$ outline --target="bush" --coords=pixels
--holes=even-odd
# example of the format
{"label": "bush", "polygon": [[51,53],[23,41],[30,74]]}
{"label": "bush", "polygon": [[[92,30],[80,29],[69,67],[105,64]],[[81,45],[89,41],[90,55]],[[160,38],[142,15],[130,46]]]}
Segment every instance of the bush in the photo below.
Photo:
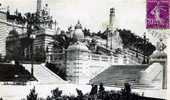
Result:
{"label": "bush", "polygon": [[[37,93],[35,91],[35,87],[31,90],[30,94],[27,96],[27,100],[162,100],[164,99],[160,99],[145,97],[137,95],[139,94],[131,93],[131,87],[129,83],[125,83],[124,86],[124,88],[120,91],[105,91],[102,85],[103,84],[100,84],[99,91],[97,94],[96,91],[95,92],[94,94],[88,93],[90,94],[83,94],[81,90],[77,89],[76,89],[78,96],[62,96],[62,91],[58,89],[60,88],[55,88],[55,89],[51,91],[52,95],[53,96],[47,96],[47,98],[45,99],[37,99]],[[93,85],[92,90],[96,90],[96,86],[97,85]],[[102,92],[102,96],[101,98],[101,94]]]}
{"label": "bush", "polygon": [[30,94],[27,96],[27,100],[38,100],[38,95],[35,90],[35,86],[34,88],[30,90]]}

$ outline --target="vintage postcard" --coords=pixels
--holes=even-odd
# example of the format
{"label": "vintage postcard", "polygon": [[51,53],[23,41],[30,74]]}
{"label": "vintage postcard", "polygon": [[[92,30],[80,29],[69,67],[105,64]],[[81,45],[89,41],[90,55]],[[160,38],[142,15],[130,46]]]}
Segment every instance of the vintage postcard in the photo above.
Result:
{"label": "vintage postcard", "polygon": [[168,82],[169,71],[168,64],[169,59],[168,55],[170,48],[170,21],[170,0],[1,0],[0,3],[0,100],[168,100],[168,91],[169,87]]}

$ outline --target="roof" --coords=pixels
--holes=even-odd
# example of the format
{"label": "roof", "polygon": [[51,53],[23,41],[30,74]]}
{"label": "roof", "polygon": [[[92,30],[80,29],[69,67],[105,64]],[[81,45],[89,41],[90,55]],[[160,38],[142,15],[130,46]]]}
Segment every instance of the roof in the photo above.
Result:
{"label": "roof", "polygon": [[75,30],[73,34],[73,39],[78,40],[84,39],[84,32],[83,34],[82,29],[75,29]]}
{"label": "roof", "polygon": [[84,34],[82,30],[82,26],[79,21],[78,22],[75,26],[75,29],[73,35],[73,39],[77,41],[84,39]]}

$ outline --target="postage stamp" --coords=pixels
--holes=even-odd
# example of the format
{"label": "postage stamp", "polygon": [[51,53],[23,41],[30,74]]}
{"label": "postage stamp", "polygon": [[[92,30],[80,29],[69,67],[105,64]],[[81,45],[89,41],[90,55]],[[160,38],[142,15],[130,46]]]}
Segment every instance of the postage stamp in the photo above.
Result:
{"label": "postage stamp", "polygon": [[146,28],[151,29],[166,29],[170,28],[169,21],[169,10],[170,0],[147,0],[147,5],[146,3],[147,7],[146,22]]}

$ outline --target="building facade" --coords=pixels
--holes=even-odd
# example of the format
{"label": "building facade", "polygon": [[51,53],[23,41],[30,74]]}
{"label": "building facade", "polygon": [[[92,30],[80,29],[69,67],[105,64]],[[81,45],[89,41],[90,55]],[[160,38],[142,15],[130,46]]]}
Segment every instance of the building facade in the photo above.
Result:
{"label": "building facade", "polygon": [[[47,55],[46,63],[47,62],[52,63],[66,68],[67,80],[71,82],[72,83],[80,84],[84,84],[89,83],[90,78],[91,79],[103,71],[108,68],[112,65],[123,65],[140,64],[140,62],[134,56],[130,55],[122,54],[118,54],[114,55],[114,54],[111,55],[97,54],[93,52],[87,46],[86,41],[85,43],[86,37],[85,39],[84,34],[82,31],[82,27],[79,21],[78,22],[73,30],[73,39],[76,40],[72,42],[67,49],[65,49],[63,53],[55,53],[49,52]],[[104,50],[105,48],[106,52],[108,49],[103,47]],[[113,51],[109,51],[107,52],[111,52]],[[133,59],[131,58],[134,57]]]}
{"label": "building facade", "polygon": [[[40,58],[42,55],[44,60],[46,54],[47,48],[50,52],[52,48],[52,44],[51,46],[50,43],[53,42],[53,38],[56,33],[56,22],[52,20],[52,18],[49,13],[49,9],[47,4],[45,4],[44,9],[41,0],[38,0],[37,3],[37,9],[36,13],[26,13],[26,18],[20,15],[22,14],[17,11],[16,11],[14,15],[10,14],[10,12],[8,8],[7,12],[0,12],[0,27],[1,25],[0,34],[0,42],[1,46],[0,53],[3,57],[8,58],[11,60],[15,58],[11,56],[17,55],[16,50],[20,56],[18,59],[22,60],[26,59],[30,59],[32,51],[31,52],[32,45],[33,47],[33,52],[35,57],[39,56]],[[32,40],[30,37],[31,34],[35,34],[36,38]]]}
{"label": "building facade", "polygon": [[7,18],[7,13],[5,12],[0,11],[0,27],[1,25],[0,29],[1,27],[0,32],[0,44],[1,46],[0,53],[4,59],[5,55],[6,57],[6,42],[8,35],[10,32],[11,31],[15,29],[19,34],[24,33],[26,31],[26,27],[24,27],[24,26],[20,24],[16,24],[15,22],[10,20],[10,22]]}

